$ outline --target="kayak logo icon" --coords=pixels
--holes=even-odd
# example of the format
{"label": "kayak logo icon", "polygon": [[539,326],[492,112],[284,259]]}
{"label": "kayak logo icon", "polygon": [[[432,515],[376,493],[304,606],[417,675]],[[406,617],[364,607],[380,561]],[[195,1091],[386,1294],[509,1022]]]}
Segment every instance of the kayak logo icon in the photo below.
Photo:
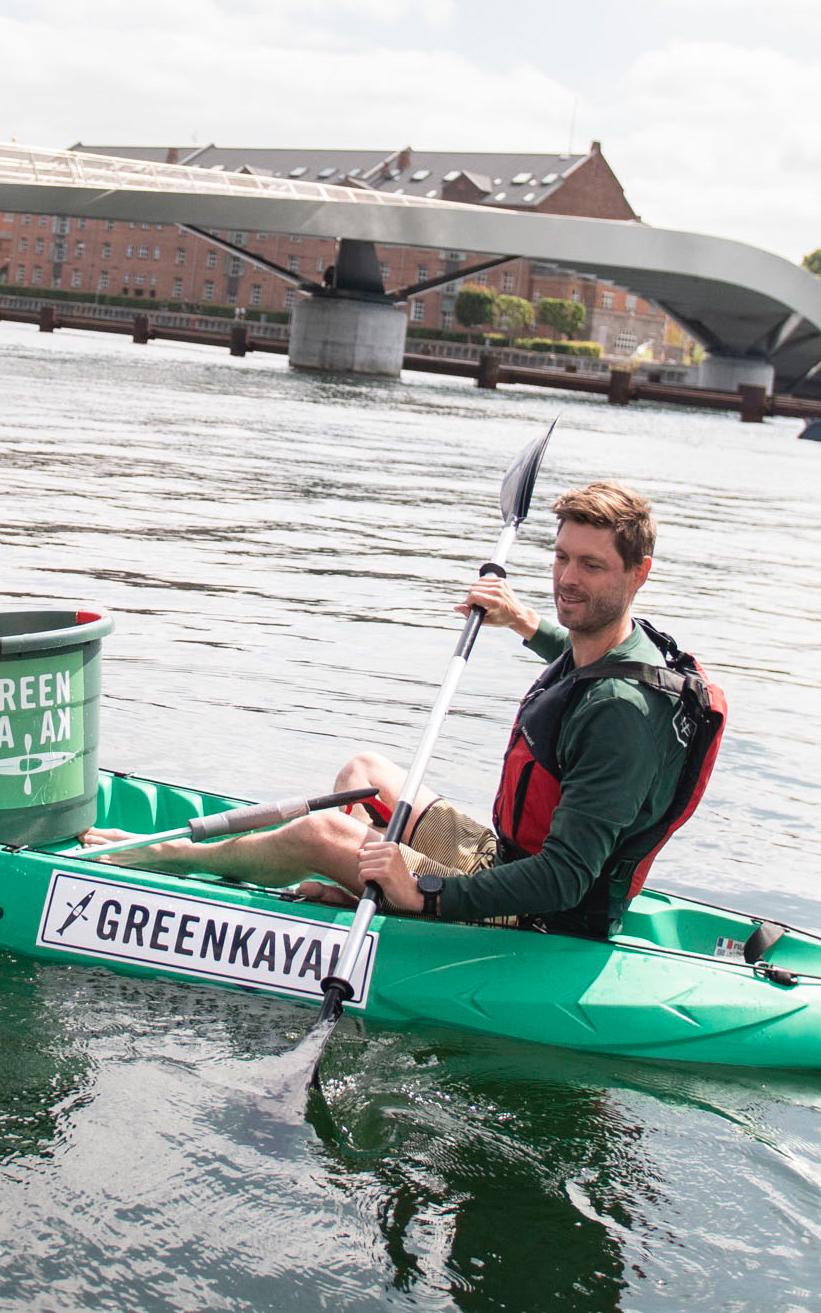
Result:
{"label": "kayak logo icon", "polygon": [[0,810],[32,807],[70,800],[84,794],[83,761],[85,747],[84,711],[85,685],[82,651],[57,652],[41,656],[4,661],[0,665]]}
{"label": "kayak logo icon", "polygon": [[[205,898],[186,896],[164,889],[55,870],[52,875],[36,940],[38,946],[81,955],[100,962],[116,961],[176,974],[319,1001],[323,998],[321,981],[334,973],[347,937],[347,928],[303,916]],[[378,935],[371,931],[367,936],[352,979],[354,1008],[366,1006],[378,944]]]}
{"label": "kayak logo icon", "polygon": [[32,753],[33,743],[31,734],[26,734],[24,740],[25,755],[7,758],[0,760],[0,775],[24,777],[23,791],[28,799],[32,794],[32,783],[31,776],[44,772],[49,772],[74,760],[77,754],[70,752],[48,752],[36,754]]}

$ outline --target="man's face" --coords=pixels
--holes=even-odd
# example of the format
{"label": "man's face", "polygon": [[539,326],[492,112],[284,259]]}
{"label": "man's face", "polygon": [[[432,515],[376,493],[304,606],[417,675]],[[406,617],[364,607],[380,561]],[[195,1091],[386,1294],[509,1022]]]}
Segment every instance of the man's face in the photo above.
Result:
{"label": "man's face", "polygon": [[559,623],[578,634],[593,634],[615,623],[628,613],[635,593],[646,579],[650,566],[649,556],[640,566],[626,568],[617,550],[612,530],[565,520],[557,536],[553,568],[553,591]]}

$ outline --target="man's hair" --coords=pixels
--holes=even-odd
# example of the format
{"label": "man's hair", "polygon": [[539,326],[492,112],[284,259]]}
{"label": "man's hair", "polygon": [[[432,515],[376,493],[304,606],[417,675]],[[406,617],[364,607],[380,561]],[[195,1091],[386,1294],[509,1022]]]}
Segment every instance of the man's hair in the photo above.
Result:
{"label": "man's hair", "polygon": [[557,498],[552,508],[558,518],[560,530],[565,521],[612,529],[616,548],[627,570],[639,564],[644,557],[653,555],[656,536],[656,525],[649,502],[638,494],[614,481],[596,481],[581,489],[569,489]]}

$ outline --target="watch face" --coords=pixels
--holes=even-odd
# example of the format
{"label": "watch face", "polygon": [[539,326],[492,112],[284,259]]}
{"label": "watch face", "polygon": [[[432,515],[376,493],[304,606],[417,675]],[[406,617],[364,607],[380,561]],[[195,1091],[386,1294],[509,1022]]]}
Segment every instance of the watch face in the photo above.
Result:
{"label": "watch face", "polygon": [[443,877],[433,874],[423,874],[417,878],[417,888],[424,894],[432,895],[439,894],[443,887],[444,882]]}

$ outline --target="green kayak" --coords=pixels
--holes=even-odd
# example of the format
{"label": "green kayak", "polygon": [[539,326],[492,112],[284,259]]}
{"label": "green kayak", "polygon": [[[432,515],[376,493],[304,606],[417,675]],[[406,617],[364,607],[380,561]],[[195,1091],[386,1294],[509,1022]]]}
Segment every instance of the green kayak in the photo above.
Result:
{"label": "green kayak", "polygon": [[[672,895],[650,890],[634,899],[619,935],[607,941],[487,926],[435,923],[395,916],[374,918],[353,980],[351,1010],[382,1024],[433,1023],[548,1045],[646,1058],[776,1068],[821,1070],[821,937]],[[290,893],[198,875],[181,877],[93,862],[84,856],[62,855],[69,842],[36,849],[0,846],[0,949],[37,959],[258,991],[316,1005],[322,999],[321,980],[334,971],[353,913],[295,899]],[[243,804],[237,800],[105,771],[100,774],[98,824],[154,833]]]}

